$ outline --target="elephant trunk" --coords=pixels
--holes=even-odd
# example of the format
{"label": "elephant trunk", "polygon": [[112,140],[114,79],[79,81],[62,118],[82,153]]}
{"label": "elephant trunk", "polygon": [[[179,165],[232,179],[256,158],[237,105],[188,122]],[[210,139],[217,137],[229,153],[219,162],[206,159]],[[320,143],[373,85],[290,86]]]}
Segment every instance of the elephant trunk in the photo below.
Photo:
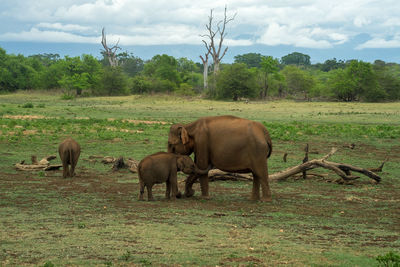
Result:
{"label": "elephant trunk", "polygon": [[208,174],[208,173],[212,168],[212,167],[210,164],[207,169],[203,170],[204,169],[200,169],[196,166],[198,165],[195,165],[195,174],[203,175]]}

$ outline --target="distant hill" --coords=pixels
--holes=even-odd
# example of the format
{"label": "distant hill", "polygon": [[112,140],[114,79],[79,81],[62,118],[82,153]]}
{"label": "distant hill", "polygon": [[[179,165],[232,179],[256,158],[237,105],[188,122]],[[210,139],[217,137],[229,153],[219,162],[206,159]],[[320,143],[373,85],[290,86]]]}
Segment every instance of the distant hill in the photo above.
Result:
{"label": "distant hill", "polygon": [[[328,49],[313,49],[288,46],[269,46],[263,45],[241,46],[230,47],[222,62],[225,63],[232,63],[236,55],[248,53],[259,53],[263,55],[269,55],[280,59],[281,57],[293,52],[298,52],[310,55],[312,63],[323,63],[325,60],[334,58],[346,60],[355,59],[372,62],[378,59],[388,62],[400,63],[400,48],[384,49],[373,49],[353,50],[354,45],[347,44]],[[102,47],[100,44],[54,43],[22,42],[0,42],[0,46],[10,54],[22,54],[26,56],[35,54],[52,53],[56,53],[63,57],[64,55],[73,56],[79,56],[83,54],[90,54],[100,59]],[[198,56],[204,53],[204,47],[201,45],[163,45],[141,46],[123,46],[121,43],[122,51],[127,51],[145,60],[150,59],[155,55],[160,54],[167,54],[176,58],[185,57],[196,62],[201,62]]]}

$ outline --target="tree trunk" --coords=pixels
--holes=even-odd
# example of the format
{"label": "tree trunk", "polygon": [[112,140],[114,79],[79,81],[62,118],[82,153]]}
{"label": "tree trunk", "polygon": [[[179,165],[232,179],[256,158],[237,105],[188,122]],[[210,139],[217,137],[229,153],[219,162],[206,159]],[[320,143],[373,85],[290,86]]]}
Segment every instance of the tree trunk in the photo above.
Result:
{"label": "tree trunk", "polygon": [[207,90],[208,88],[208,62],[206,61],[207,62],[203,62],[204,69],[203,70],[203,78],[204,86],[204,90]]}

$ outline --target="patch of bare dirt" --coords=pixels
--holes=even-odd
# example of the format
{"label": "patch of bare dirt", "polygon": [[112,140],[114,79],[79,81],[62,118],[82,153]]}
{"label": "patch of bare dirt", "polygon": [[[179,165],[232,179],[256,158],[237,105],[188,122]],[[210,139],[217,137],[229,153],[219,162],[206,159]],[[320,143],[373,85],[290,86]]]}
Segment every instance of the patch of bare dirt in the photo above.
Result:
{"label": "patch of bare dirt", "polygon": [[168,122],[160,121],[155,121],[141,120],[125,119],[123,119],[122,122],[126,122],[136,124],[142,123],[145,124],[159,124],[164,125],[169,124]]}
{"label": "patch of bare dirt", "polygon": [[42,119],[51,118],[53,117],[46,117],[42,115],[4,115],[1,117],[5,118],[12,119],[31,120],[36,119]]}
{"label": "patch of bare dirt", "polygon": [[255,257],[251,256],[246,256],[248,257],[229,258],[225,259],[220,263],[223,265],[228,264],[226,265],[230,265],[230,263],[250,262],[255,263],[262,263],[263,261]]}

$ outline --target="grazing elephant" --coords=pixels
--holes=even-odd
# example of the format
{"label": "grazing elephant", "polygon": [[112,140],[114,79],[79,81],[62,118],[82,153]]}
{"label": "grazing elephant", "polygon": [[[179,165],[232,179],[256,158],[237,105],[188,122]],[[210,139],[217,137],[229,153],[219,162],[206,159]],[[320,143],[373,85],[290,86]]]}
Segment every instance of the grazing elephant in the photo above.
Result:
{"label": "grazing elephant", "polygon": [[139,200],[143,200],[144,188],[145,186],[147,188],[148,200],[153,200],[152,191],[152,185],[166,182],[166,198],[170,198],[170,194],[172,189],[172,198],[174,199],[181,196],[181,194],[178,190],[177,181],[177,172],[181,171],[187,174],[199,173],[200,174],[206,174],[209,170],[199,170],[191,158],[187,156],[164,152],[159,152],[154,154],[149,155],[142,159],[138,166],[139,181],[140,187]]}
{"label": "grazing elephant", "polygon": [[[251,172],[253,176],[252,200],[260,200],[260,183],[262,190],[261,201],[271,201],[271,195],[268,178],[267,158],[271,155],[272,149],[272,144],[271,139],[267,130],[261,123],[233,116],[215,116],[213,117],[203,117],[191,123],[185,124],[175,124],[171,126],[168,141],[168,152],[186,155],[190,155],[193,151],[195,154],[195,162],[199,169],[204,169],[209,165],[224,171],[242,173]],[[185,195],[189,197],[195,193],[191,186],[199,176],[203,198],[209,198],[208,181],[208,175],[190,175],[186,181],[185,190]]]}
{"label": "grazing elephant", "polygon": [[[69,177],[73,177],[75,174],[75,168],[77,164],[80,154],[81,150],[80,146],[76,141],[71,138],[66,138],[59,146],[59,154],[62,162],[63,168],[63,178]],[[69,167],[68,165],[70,165],[70,169]]]}

